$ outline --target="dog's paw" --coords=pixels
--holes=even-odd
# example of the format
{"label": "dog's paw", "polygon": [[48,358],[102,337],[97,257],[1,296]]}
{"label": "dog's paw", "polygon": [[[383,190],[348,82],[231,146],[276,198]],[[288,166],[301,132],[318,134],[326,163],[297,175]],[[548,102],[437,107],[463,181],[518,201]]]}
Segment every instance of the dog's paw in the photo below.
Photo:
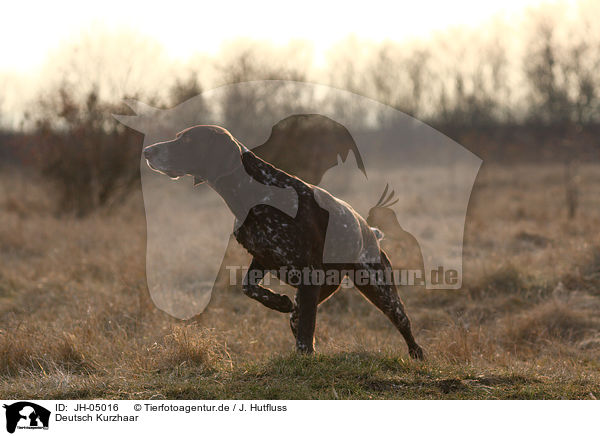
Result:
{"label": "dog's paw", "polygon": [[297,339],[296,346],[296,351],[298,354],[302,354],[311,355],[315,353],[314,346],[312,343],[304,343],[298,340]]}
{"label": "dog's paw", "polygon": [[422,349],[420,346],[416,345],[416,346],[410,349],[409,350],[409,355],[414,359],[420,360],[424,360],[424,354]]}
{"label": "dog's paw", "polygon": [[280,294],[276,295],[276,297],[277,297],[273,308],[278,311],[284,313],[290,313],[292,312],[294,308],[294,304],[293,303],[288,296]]}

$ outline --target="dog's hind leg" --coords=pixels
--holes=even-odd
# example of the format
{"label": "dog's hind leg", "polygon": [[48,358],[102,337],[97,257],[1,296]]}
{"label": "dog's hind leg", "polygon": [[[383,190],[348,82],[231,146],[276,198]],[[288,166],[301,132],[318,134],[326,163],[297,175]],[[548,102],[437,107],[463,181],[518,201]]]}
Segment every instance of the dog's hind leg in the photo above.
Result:
{"label": "dog's hind leg", "polygon": [[[365,284],[363,283],[355,283],[355,285],[363,295],[384,313],[391,321],[403,336],[408,346],[410,356],[417,359],[423,359],[423,352],[420,346],[416,342],[413,336],[409,319],[405,312],[404,306],[393,283],[385,283],[385,273],[383,277],[375,275],[377,279],[376,283],[369,282]],[[391,269],[390,261],[382,250],[381,255],[381,263],[374,265],[370,264],[365,266],[369,268],[370,272]]]}
{"label": "dog's hind leg", "polygon": [[288,296],[282,294],[278,294],[260,285],[260,283],[264,277],[264,268],[253,259],[243,282],[242,289],[245,295],[258,301],[265,306],[274,310],[285,313],[290,313],[294,309],[294,305]]}

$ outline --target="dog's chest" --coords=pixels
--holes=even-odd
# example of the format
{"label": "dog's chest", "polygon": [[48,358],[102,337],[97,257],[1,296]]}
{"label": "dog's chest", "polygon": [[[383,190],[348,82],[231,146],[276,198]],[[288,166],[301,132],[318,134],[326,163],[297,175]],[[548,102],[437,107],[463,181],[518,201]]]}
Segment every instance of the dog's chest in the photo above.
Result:
{"label": "dog's chest", "polygon": [[249,175],[258,182],[267,186],[276,186],[280,188],[292,188],[296,191],[297,207],[294,211],[294,217],[285,211],[265,204],[258,204],[251,208],[243,223],[234,231],[234,235],[239,243],[265,268],[272,269],[283,267],[299,267],[319,265],[322,261],[323,247],[327,225],[327,212],[320,208],[314,198],[311,187],[303,182],[275,168],[248,152],[242,155],[244,166]]}
{"label": "dog's chest", "polygon": [[282,212],[268,206],[260,205],[252,209],[245,221],[234,233],[235,237],[264,268],[297,267],[311,266],[321,261],[323,239],[319,237],[319,232],[310,232],[310,226],[304,226],[299,218],[293,219]]}

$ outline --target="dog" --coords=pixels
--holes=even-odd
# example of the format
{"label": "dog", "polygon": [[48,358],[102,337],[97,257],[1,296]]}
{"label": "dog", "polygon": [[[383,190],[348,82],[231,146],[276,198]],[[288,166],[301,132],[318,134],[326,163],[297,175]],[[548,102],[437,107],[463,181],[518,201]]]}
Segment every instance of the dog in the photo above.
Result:
{"label": "dog", "polygon": [[[272,128],[269,138],[262,144],[252,148],[252,152],[260,158],[289,174],[293,175],[310,184],[319,185],[325,173],[330,169],[338,165],[338,156],[344,163],[351,152],[354,156],[357,168],[366,176],[366,171],[361,154],[350,132],[341,124],[325,116],[317,114],[295,114],[278,121]],[[316,155],[320,159],[313,159]]]}
{"label": "dog", "polygon": [[[350,132],[341,124],[325,116],[318,114],[294,114],[279,121],[272,126],[270,135],[264,143],[251,149],[255,155],[287,173],[295,176],[312,185],[319,185],[325,173],[332,168],[338,165],[338,158],[345,162],[351,152],[356,162],[356,168],[366,176],[366,170],[359,150]],[[239,287],[231,282],[231,272],[227,268],[239,262],[241,248],[232,234],[231,236],[214,285],[221,290],[228,288],[232,291],[238,291]],[[241,279],[234,282],[241,283]],[[386,229],[381,229],[387,234]],[[318,159],[313,158],[318,155]]]}
{"label": "dog", "polygon": [[[403,336],[408,346],[410,357],[423,360],[423,351],[413,337],[410,322],[395,286],[382,278],[391,269],[391,265],[375,233],[367,223],[351,206],[320,188],[305,182],[278,169],[256,156],[221,126],[199,125],[187,129],[177,134],[173,140],[156,143],[145,148],[144,155],[150,168],[175,179],[187,175],[194,177],[194,184],[206,183],[221,196],[235,217],[234,237],[253,257],[242,287],[244,293],[270,309],[290,314],[290,326],[296,340],[296,351],[303,353],[313,353],[317,306],[333,294],[347,275],[357,272],[372,274],[377,279],[355,284],[359,291],[386,315]],[[297,289],[294,303],[288,297],[261,286],[265,271],[274,272],[277,277]],[[295,279],[305,271],[312,272],[326,271],[331,279],[326,282]]]}

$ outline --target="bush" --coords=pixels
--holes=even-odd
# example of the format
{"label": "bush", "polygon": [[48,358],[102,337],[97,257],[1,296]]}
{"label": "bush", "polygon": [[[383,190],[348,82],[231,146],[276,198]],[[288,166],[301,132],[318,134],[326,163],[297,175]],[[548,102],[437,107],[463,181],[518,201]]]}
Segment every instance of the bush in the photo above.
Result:
{"label": "bush", "polygon": [[74,213],[79,216],[84,216],[105,205],[120,201],[139,180],[139,165],[142,142],[138,134],[126,128],[111,117],[111,113],[123,112],[121,108],[100,101],[96,92],[91,90],[82,101],[77,101],[64,86],[52,97],[42,101],[33,134],[28,136],[24,150],[29,161],[58,189],[59,201],[59,211]]}

